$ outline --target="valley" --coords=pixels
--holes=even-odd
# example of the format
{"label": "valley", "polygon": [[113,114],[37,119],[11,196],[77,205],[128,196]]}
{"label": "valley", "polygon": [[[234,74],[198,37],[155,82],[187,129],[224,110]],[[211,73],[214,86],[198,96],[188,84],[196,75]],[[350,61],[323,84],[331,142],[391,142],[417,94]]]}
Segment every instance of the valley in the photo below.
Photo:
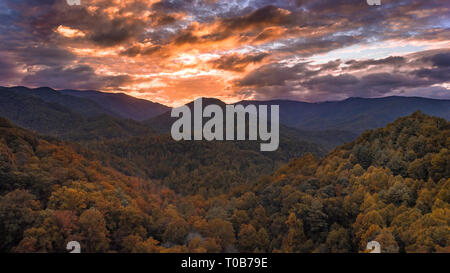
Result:
{"label": "valley", "polygon": [[[449,243],[449,153],[450,125],[446,119],[430,116],[418,111],[376,130],[367,130],[358,137],[355,133],[331,129],[323,131],[307,131],[282,124],[280,128],[280,148],[275,152],[260,152],[258,144],[250,141],[230,142],[210,141],[173,141],[165,128],[170,128],[170,117],[163,113],[145,121],[126,119],[100,107],[94,107],[85,113],[77,105],[77,99],[48,99],[59,94],[33,95],[14,92],[13,98],[7,89],[1,88],[0,104],[9,107],[1,109],[0,130],[0,226],[1,252],[65,252],[65,242],[73,240],[81,242],[87,252],[360,252],[371,239],[380,242],[384,252],[447,252]],[[83,102],[88,110],[96,101]],[[11,104],[16,97],[21,100]]]}

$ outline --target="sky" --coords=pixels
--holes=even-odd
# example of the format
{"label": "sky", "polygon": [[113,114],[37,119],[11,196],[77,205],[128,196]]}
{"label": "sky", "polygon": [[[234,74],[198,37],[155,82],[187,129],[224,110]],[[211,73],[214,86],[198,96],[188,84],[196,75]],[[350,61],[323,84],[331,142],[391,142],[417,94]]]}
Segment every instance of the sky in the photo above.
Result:
{"label": "sky", "polygon": [[126,0],[81,0],[81,5],[68,5],[67,0],[0,0],[0,86],[50,87],[60,89],[97,90],[108,92],[119,92],[172,106],[178,106],[199,97],[215,97],[224,101],[286,99],[314,102],[346,99],[350,97],[418,96],[450,100],[450,0],[381,0],[381,6],[369,6],[366,0]]}

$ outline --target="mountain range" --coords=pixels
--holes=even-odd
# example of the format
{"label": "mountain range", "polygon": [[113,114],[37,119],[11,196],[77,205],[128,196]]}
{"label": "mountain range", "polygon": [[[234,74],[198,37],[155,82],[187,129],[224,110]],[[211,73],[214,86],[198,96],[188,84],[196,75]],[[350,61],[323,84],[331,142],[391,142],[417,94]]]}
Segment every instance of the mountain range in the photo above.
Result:
{"label": "mountain range", "polygon": [[351,98],[341,101],[314,103],[284,100],[266,101],[243,101],[238,103],[244,105],[253,104],[258,105],[262,104],[275,105],[280,105],[280,122],[288,126],[305,130],[339,130],[350,131],[359,134],[366,130],[384,127],[389,123],[394,121],[399,117],[409,115],[419,110],[426,114],[443,118],[450,120],[450,100],[441,100],[418,97],[409,97],[392,96],[380,98]]}
{"label": "mountain range", "polygon": [[[65,252],[67,241],[78,240],[87,252],[361,252],[371,239],[380,242],[383,252],[449,252],[449,155],[448,144],[450,126],[448,121],[449,101],[418,98],[389,97],[380,99],[364,99],[354,98],[343,101],[312,104],[292,101],[245,102],[241,104],[279,104],[281,109],[280,148],[275,152],[260,152],[258,143],[251,141],[174,141],[168,133],[173,120],[170,116],[170,108],[134,99],[125,95],[78,91],[67,92],[44,88],[0,88],[0,252]],[[366,131],[358,137],[357,132],[365,128],[374,128],[410,111],[416,111],[412,115],[398,118],[384,128]],[[134,102],[147,109],[145,119],[132,109]],[[226,105],[217,99],[204,98],[203,103]],[[430,117],[422,112],[431,113],[445,118]],[[110,103],[102,103],[102,95]]]}
{"label": "mountain range", "polygon": [[[175,119],[170,117],[170,107],[161,104],[139,99],[120,93],[108,93],[96,91],[62,90],[56,90],[46,87],[32,89],[20,86],[16,87],[0,87],[0,115],[25,128],[66,139],[80,140],[120,138],[130,136],[145,136],[153,132],[167,134],[172,124]],[[450,118],[450,100],[442,100],[414,97],[386,97],[382,98],[350,98],[342,101],[313,103],[285,100],[259,101],[241,101],[234,104],[250,105],[280,105],[280,112],[281,134],[287,137],[320,144],[327,150],[354,139],[365,130],[383,127],[399,117],[409,115],[416,111],[421,111],[426,114],[448,119]],[[209,98],[203,98],[203,105],[216,104],[224,107],[225,103],[217,99]],[[191,102],[188,106],[193,107]]]}

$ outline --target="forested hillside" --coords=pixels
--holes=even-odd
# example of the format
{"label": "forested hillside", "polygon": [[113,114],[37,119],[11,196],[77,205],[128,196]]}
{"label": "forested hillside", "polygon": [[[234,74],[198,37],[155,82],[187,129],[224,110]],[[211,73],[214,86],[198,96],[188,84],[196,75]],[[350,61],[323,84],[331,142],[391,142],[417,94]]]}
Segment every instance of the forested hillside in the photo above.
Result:
{"label": "forested hillside", "polygon": [[240,221],[235,222],[236,231],[243,240],[240,250],[255,251],[254,241],[245,238],[258,238],[257,233],[266,234],[269,239],[265,245],[259,245],[259,250],[277,250],[285,252],[336,252],[361,251],[369,241],[375,240],[381,243],[383,252],[449,252],[450,238],[450,152],[450,125],[446,120],[427,116],[419,112],[411,116],[399,119],[385,128],[366,132],[354,142],[338,148],[322,160],[311,155],[293,161],[279,170],[272,176],[261,179],[243,196],[245,205],[236,209],[232,215]]}
{"label": "forested hillside", "polygon": [[366,132],[355,141],[338,148],[323,158],[310,154],[294,160],[270,174],[265,168],[272,168],[275,162],[280,162],[286,151],[267,156],[253,152],[250,144],[244,149],[226,143],[171,144],[163,137],[151,139],[135,139],[125,143],[118,140],[92,142],[87,146],[76,145],[47,137],[43,137],[16,127],[6,120],[0,119],[0,235],[2,252],[65,252],[66,242],[73,240],[81,241],[84,252],[297,252],[357,252],[363,250],[367,242],[374,239],[380,242],[384,252],[448,252],[450,233],[450,158],[449,153],[450,125],[446,120],[427,116],[419,112],[411,116],[399,119],[385,128]]}
{"label": "forested hillside", "polygon": [[139,121],[145,120],[163,113],[169,110],[170,108],[164,105],[146,100],[129,96],[123,93],[108,93],[96,91],[61,90],[60,93],[66,95],[82,98],[93,101],[119,116],[123,118]]}
{"label": "forested hillside", "polygon": [[[161,114],[171,109],[166,106],[146,100],[135,98],[122,93],[108,93],[97,91],[60,90],[55,90],[49,87],[29,88],[22,86],[14,87],[0,87],[0,95],[3,96],[7,95],[12,96],[30,96],[41,99],[44,102],[57,104],[81,115],[91,117],[101,115],[105,115],[138,121],[148,119]],[[25,108],[24,111],[29,111],[33,109]],[[10,107],[16,106],[11,103]],[[0,101],[5,98],[0,97]]]}
{"label": "forested hillside", "polygon": [[160,136],[138,137],[124,140],[120,139],[88,142],[84,145],[103,162],[126,174],[135,175],[161,180],[163,184],[178,193],[194,195],[211,196],[221,195],[230,191],[239,192],[243,186],[254,181],[262,175],[268,175],[294,158],[303,156],[308,153],[312,153],[318,156],[324,155],[324,149],[315,144],[284,137],[281,140],[279,149],[274,152],[261,152],[259,143],[249,141],[245,142],[203,141],[186,141],[176,142],[168,135]]}
{"label": "forested hillside", "polygon": [[7,89],[0,87],[0,117],[4,117],[12,121],[19,126],[32,130],[44,135],[50,135],[62,139],[79,141],[96,140],[118,138],[124,138],[139,135],[146,135],[151,134],[152,130],[136,121],[119,118],[113,115],[108,111],[103,109],[97,104],[88,100],[62,95],[51,89],[42,88],[33,91],[29,89],[20,87]]}

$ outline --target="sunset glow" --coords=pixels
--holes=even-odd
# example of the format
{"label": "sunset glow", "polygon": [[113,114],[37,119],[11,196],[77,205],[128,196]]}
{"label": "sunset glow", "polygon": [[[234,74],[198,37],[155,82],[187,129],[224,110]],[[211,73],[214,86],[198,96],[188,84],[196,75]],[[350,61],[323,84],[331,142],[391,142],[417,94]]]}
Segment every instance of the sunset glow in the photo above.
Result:
{"label": "sunset glow", "polygon": [[230,102],[245,99],[290,99],[314,102],[318,101],[344,99],[352,96],[373,97],[396,95],[450,98],[448,86],[450,41],[450,6],[448,1],[404,1],[384,0],[382,6],[368,6],[365,0],[275,1],[248,1],[208,0],[186,1],[170,0],[140,1],[83,0],[81,6],[70,6],[63,0],[41,1],[28,0],[24,1],[0,0],[0,15],[5,23],[0,30],[0,84],[6,86],[23,85],[32,87],[47,86],[58,89],[93,89],[111,92],[120,92],[173,106],[182,104],[199,96],[214,97]]}

